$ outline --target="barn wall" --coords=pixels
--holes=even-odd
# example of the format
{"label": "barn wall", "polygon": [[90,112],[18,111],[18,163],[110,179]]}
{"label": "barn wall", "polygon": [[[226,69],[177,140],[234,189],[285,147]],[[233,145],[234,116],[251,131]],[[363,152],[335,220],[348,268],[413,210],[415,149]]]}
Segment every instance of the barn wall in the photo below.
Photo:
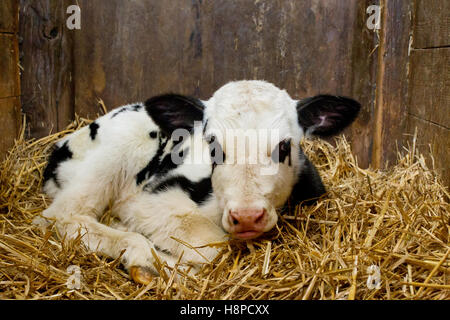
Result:
{"label": "barn wall", "polygon": [[0,159],[3,159],[7,151],[13,144],[20,131],[20,84],[18,58],[19,58],[18,41],[18,2],[14,0],[4,0],[0,8],[0,138]]}
{"label": "barn wall", "polygon": [[429,159],[430,164],[434,163],[435,168],[440,172],[446,184],[450,186],[450,19],[450,2],[437,0],[415,0],[413,14],[413,29],[411,33],[411,41],[409,61],[409,69],[407,107],[406,117],[405,134],[413,134],[417,128],[418,136],[417,144],[420,151],[425,152],[431,150],[435,159]]}
{"label": "barn wall", "polygon": [[[440,63],[448,63],[448,16],[441,7],[443,2],[438,0],[393,1],[385,0],[234,0],[220,1],[198,0],[187,1],[171,0],[105,1],[75,0],[21,0],[22,67],[22,106],[29,119],[28,135],[38,137],[63,128],[73,119],[75,113],[94,118],[100,111],[98,99],[102,99],[109,109],[133,101],[142,101],[153,95],[170,91],[193,95],[205,99],[227,81],[241,79],[264,79],[284,88],[296,99],[320,93],[330,93],[351,96],[361,101],[364,107],[356,123],[346,132],[361,165],[380,167],[395,161],[397,147],[406,141],[404,134],[416,127],[428,133],[421,136],[422,144],[429,143],[439,135],[448,143],[448,73],[432,74]],[[366,27],[367,6],[379,3],[383,8],[383,28],[376,33]],[[79,4],[82,13],[81,30],[69,30],[65,27],[66,9],[69,4]],[[448,162],[448,153],[437,147],[436,164],[442,167]],[[432,85],[419,75],[427,71]],[[426,116],[432,109],[434,118]],[[429,94],[434,97],[432,101],[426,99]]]}

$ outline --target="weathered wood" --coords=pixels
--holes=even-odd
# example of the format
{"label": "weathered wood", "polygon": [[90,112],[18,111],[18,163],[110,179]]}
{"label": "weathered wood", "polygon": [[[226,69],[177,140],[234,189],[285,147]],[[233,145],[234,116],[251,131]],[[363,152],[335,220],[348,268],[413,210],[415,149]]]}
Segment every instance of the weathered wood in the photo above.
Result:
{"label": "weathered wood", "polygon": [[[371,163],[376,167],[382,167],[385,162],[394,163],[396,156],[396,145],[402,141],[409,122],[408,114],[446,127],[442,114],[448,104],[448,72],[438,71],[442,59],[433,54],[422,62],[420,46],[421,28],[414,29],[411,57],[410,50],[411,21],[424,21],[433,14],[426,12],[447,10],[434,1],[427,10],[425,1],[351,0],[295,0],[159,1],[124,1],[116,0],[100,1],[78,0],[82,13],[81,30],[68,31],[65,27],[65,8],[73,1],[21,0],[21,34],[23,38],[23,85],[24,109],[29,117],[30,135],[36,137],[61,128],[72,119],[75,112],[83,116],[94,117],[99,113],[98,98],[103,99],[109,110],[124,103],[144,100],[151,96],[165,92],[177,92],[207,99],[218,88],[230,80],[247,79],[264,79],[284,88],[296,99],[320,93],[338,94],[354,97],[362,102],[363,109],[356,123],[346,131],[362,167]],[[383,7],[383,26],[378,35],[367,28],[367,6],[379,4]],[[421,109],[420,104],[427,96],[434,95],[430,103]],[[423,111],[426,107],[436,114],[426,118]],[[417,91],[408,89],[408,80]],[[420,77],[420,72],[430,72],[426,77]],[[423,79],[434,82],[429,86]],[[433,42],[432,46],[439,45],[443,42]]]}
{"label": "weathered wood", "polygon": [[372,5],[379,5],[379,1],[367,0],[365,1],[358,1],[357,19],[353,28],[354,32],[352,47],[351,87],[352,89],[351,97],[355,97],[362,103],[362,109],[357,119],[345,132],[352,145],[352,149],[358,160],[358,164],[362,167],[366,167],[371,163],[373,142],[373,132],[375,117],[375,98],[378,62],[377,53],[378,36],[375,30],[371,30],[367,27],[366,22],[368,18],[367,8]]}
{"label": "weathered wood", "polygon": [[72,56],[71,32],[66,27],[66,7],[72,1],[30,0],[21,0],[20,12],[21,10],[20,33],[23,40],[21,47],[22,56],[21,63],[23,68],[21,80],[22,86],[22,109],[27,116],[28,134],[34,137],[40,137],[48,134],[51,130],[55,131],[63,128],[73,117]]}
{"label": "weathered wood", "polygon": [[450,1],[444,0],[416,0],[416,6],[414,12],[414,19],[413,48],[435,48],[439,47],[450,46]]}
{"label": "weathered wood", "polygon": [[284,88],[296,99],[320,93],[328,93],[352,96],[362,101],[365,108],[357,125],[347,132],[366,139],[353,139],[363,165],[367,165],[370,158],[370,115],[373,109],[373,64],[375,60],[370,54],[374,47],[374,35],[366,27],[366,3],[354,0],[344,2],[337,0],[306,1],[282,0],[264,0],[194,1],[181,3],[173,0],[166,1],[134,2],[114,0],[104,2],[79,0],[82,13],[82,29],[75,32],[74,60],[75,104],[76,112],[84,116],[94,117],[99,111],[97,99],[101,97],[109,108],[133,101],[143,100],[153,95],[170,91],[193,95],[205,99],[226,82],[241,79],[264,79]]}
{"label": "weathered wood", "polygon": [[12,34],[0,34],[0,97],[12,97],[20,95],[19,88],[19,79],[18,66],[17,64],[18,60],[18,56],[17,37]]}
{"label": "weathered wood", "polygon": [[19,55],[17,34],[18,18],[18,5],[17,1],[11,0],[4,0],[0,7],[0,137],[0,161],[4,158],[8,149],[13,145],[15,137],[16,139],[20,129],[20,87],[18,59]]}
{"label": "weathered wood", "polygon": [[[444,183],[448,186],[450,186],[450,165],[449,167],[450,159],[450,129],[432,123],[428,121],[425,121],[410,114],[407,118],[407,125],[405,131],[405,145],[407,140],[412,146],[412,138],[417,128],[417,140],[416,145],[419,151],[425,156],[428,167],[433,169],[433,160],[436,171],[441,177]],[[433,159],[430,157],[430,150],[433,157]],[[449,111],[447,107],[447,113]]]}
{"label": "weathered wood", "polygon": [[20,130],[20,97],[10,97],[8,98],[0,98],[0,137],[1,135],[0,144],[0,160],[3,160],[8,150],[12,147],[14,143],[14,139],[16,139]]}
{"label": "weathered wood", "polygon": [[0,7],[0,33],[16,33],[18,30],[18,11],[19,5],[18,0],[2,0]]}
{"label": "weathered wood", "polygon": [[422,50],[412,50],[411,55],[409,90],[409,108],[408,112],[422,119],[450,129],[450,48],[440,48],[442,49]]}
{"label": "weathered wood", "polygon": [[412,9],[410,1],[397,1],[381,0],[382,12],[382,26],[380,34],[380,42],[378,50],[378,72],[376,106],[374,123],[372,165],[377,168],[383,167],[386,162],[394,163],[396,159],[397,143],[401,140],[406,126],[405,117],[407,105],[408,85],[407,87],[408,69],[408,63],[409,35],[411,27],[411,23],[410,14]]}

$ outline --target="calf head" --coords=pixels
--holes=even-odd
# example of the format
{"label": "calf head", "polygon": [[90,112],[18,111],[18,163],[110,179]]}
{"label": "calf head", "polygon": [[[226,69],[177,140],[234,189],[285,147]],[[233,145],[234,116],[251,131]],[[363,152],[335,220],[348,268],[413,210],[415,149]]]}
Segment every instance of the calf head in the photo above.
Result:
{"label": "calf head", "polygon": [[326,95],[321,95],[301,100],[294,100],[284,91],[265,81],[238,81],[229,83],[217,90],[208,101],[202,101],[191,98],[174,103],[167,103],[156,109],[154,118],[160,118],[163,123],[168,121],[184,128],[193,127],[193,120],[198,120],[202,114],[203,137],[209,143],[212,166],[212,186],[221,211],[223,228],[235,238],[244,239],[255,238],[274,227],[278,218],[276,209],[283,206],[290,197],[294,204],[322,195],[325,191],[319,175],[300,148],[300,140],[305,136],[329,137],[340,132],[356,118],[360,108],[359,103],[349,98]]}

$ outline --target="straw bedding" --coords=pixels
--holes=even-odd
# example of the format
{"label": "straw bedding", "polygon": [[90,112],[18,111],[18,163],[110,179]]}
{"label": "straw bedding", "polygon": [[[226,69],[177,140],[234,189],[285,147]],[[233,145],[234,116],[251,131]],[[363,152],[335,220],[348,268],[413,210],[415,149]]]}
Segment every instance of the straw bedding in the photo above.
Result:
{"label": "straw bedding", "polygon": [[[398,162],[388,172],[360,169],[348,143],[343,137],[337,137],[335,147],[325,142],[303,142],[304,149],[318,168],[329,191],[328,195],[314,206],[293,208],[283,213],[276,228],[262,238],[251,242],[231,241],[222,245],[223,249],[218,257],[194,276],[181,275],[174,277],[176,271],[162,265],[163,275],[146,286],[133,283],[118,261],[89,252],[80,244],[80,239],[66,242],[53,229],[43,233],[31,224],[32,219],[49,205],[50,200],[41,192],[42,175],[51,146],[56,140],[90,121],[79,118],[66,130],[39,140],[24,140],[23,134],[0,167],[0,299],[437,299],[450,299],[450,247],[449,235],[450,215],[449,194],[440,181],[427,167],[423,156],[416,153],[414,144],[399,157]],[[81,289],[71,289],[65,284],[71,276],[69,266],[79,266],[81,273]]]}

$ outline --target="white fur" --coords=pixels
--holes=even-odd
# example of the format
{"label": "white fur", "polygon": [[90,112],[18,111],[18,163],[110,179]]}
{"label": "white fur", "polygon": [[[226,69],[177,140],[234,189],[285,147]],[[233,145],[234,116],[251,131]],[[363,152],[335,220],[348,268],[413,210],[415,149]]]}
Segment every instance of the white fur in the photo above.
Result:
{"label": "white fur", "polygon": [[[133,266],[141,266],[150,268],[156,272],[153,265],[154,259],[151,249],[155,250],[172,267],[184,250],[182,262],[197,264],[216,257],[217,250],[208,246],[198,249],[200,254],[170,237],[179,239],[192,246],[204,246],[210,243],[223,241],[225,234],[216,222],[219,213],[214,196],[202,205],[208,210],[203,210],[180,189],[171,189],[165,192],[153,194],[142,190],[144,184],[136,185],[136,175],[154,156],[158,148],[158,139],[150,139],[149,133],[156,130],[160,135],[159,128],[146,113],[145,108],[135,111],[123,112],[112,117],[121,107],[95,120],[99,126],[96,138],[91,140],[89,127],[82,128],[62,139],[56,146],[62,146],[66,141],[73,154],[72,158],[59,164],[57,171],[59,188],[52,179],[45,184],[44,189],[54,199],[52,205],[41,214],[46,219],[36,218],[34,223],[48,225],[48,220],[54,220],[59,232],[75,239],[81,232],[84,244],[91,250],[116,258],[125,250],[121,260],[127,269]],[[187,164],[179,166],[174,173],[189,175],[192,180],[210,176],[210,162],[202,165]],[[112,227],[101,224],[98,220],[111,203],[113,215],[120,219],[121,223]],[[184,144],[189,145],[195,140],[201,140],[201,132],[196,131],[196,135]],[[166,145],[165,153],[169,152],[171,145],[171,141]]]}
{"label": "white fur", "polygon": [[[303,131],[298,124],[296,107],[297,101],[293,100],[286,92],[269,83],[262,81],[239,81],[226,84],[217,91],[210,100],[204,102],[206,106],[205,117],[208,121],[205,135],[225,136],[227,131],[231,129],[264,129],[277,130],[278,138],[270,140],[268,144],[262,144],[258,151],[258,156],[266,159],[269,164],[272,151],[282,139],[291,139],[292,155],[297,155],[299,151],[299,142],[303,135]],[[301,166],[299,156],[291,156],[292,167],[285,163],[279,164],[277,173],[272,175],[262,175],[261,170],[265,167],[261,164],[250,164],[254,155],[236,150],[236,144],[230,147],[224,140],[220,141],[226,156],[225,164],[217,166],[212,176],[212,181],[214,192],[223,213],[222,224],[226,231],[233,231],[229,212],[240,209],[255,208],[265,208],[268,214],[267,222],[264,231],[270,230],[277,222],[276,208],[283,205],[289,196]],[[245,159],[237,160],[244,155]],[[276,166],[272,162],[271,167]]]}

